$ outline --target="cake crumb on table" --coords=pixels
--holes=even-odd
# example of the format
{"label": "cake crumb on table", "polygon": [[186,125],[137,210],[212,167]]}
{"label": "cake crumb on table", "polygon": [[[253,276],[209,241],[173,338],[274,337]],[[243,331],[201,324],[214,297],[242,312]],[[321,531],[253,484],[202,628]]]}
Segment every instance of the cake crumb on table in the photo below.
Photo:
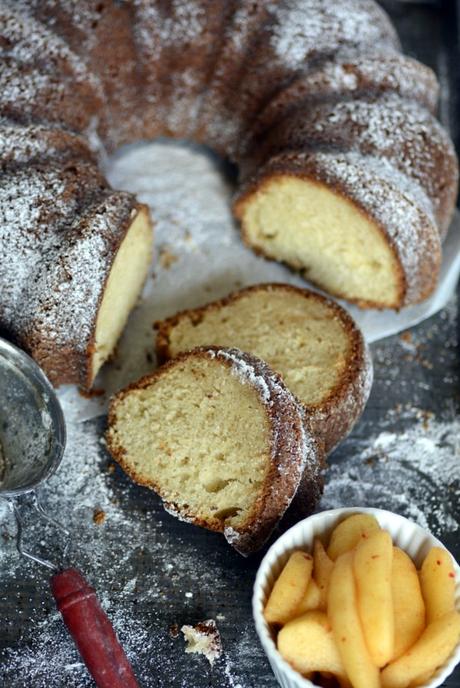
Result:
{"label": "cake crumb on table", "polygon": [[187,644],[185,651],[187,653],[195,653],[204,655],[212,666],[215,660],[221,656],[222,652],[222,644],[220,634],[213,619],[209,619],[198,623],[194,626],[188,625],[182,625],[181,630]]}
{"label": "cake crumb on table", "polygon": [[166,246],[162,246],[159,250],[159,259],[161,266],[165,269],[169,269],[173,264],[179,260],[178,256],[171,252]]}
{"label": "cake crumb on table", "polygon": [[102,509],[96,508],[95,508],[93,512],[93,522],[97,525],[102,525],[105,521],[106,517],[106,513]]}

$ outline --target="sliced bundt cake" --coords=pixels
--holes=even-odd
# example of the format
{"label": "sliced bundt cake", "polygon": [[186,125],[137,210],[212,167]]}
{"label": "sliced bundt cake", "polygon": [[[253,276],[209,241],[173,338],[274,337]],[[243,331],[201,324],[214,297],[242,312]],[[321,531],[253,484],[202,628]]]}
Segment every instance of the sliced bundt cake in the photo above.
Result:
{"label": "sliced bundt cake", "polygon": [[282,376],[287,386],[301,402],[306,411],[308,424],[314,435],[321,440],[327,453],[350,431],[362,411],[370,391],[372,376],[372,368],[369,353],[361,333],[345,310],[330,300],[314,292],[284,284],[262,284],[243,289],[203,307],[182,312],[166,320],[155,323],[158,330],[157,349],[160,360],[167,360],[180,352],[207,345],[235,346],[264,360]]}
{"label": "sliced bundt cake", "polygon": [[223,534],[240,553],[247,554],[261,547],[291,503],[302,477],[309,476],[310,500],[313,504],[319,497],[318,479],[320,466],[314,440],[304,428],[301,409],[278,375],[259,359],[235,349],[206,348],[182,354],[159,369],[116,395],[110,405],[107,439],[109,451],[136,483],[152,487],[161,497],[168,511],[185,520]]}
{"label": "sliced bundt cake", "polygon": [[[121,144],[160,136],[187,137],[204,143],[238,164],[241,182],[234,207],[246,243],[256,251],[294,267],[322,288],[365,307],[396,308],[419,302],[434,291],[439,271],[442,241],[454,211],[458,177],[456,157],[450,139],[433,117],[438,90],[434,73],[400,54],[400,42],[387,15],[374,0],[237,0],[135,1],[0,0],[0,211],[2,223],[0,239],[0,329],[36,356],[53,381],[92,381],[88,361],[94,346],[95,318],[120,241],[140,207],[133,196],[115,194],[95,168],[93,189],[88,186],[88,166],[97,164],[92,152],[114,151]],[[82,201],[52,210],[51,193],[41,182],[31,185],[37,174],[53,176],[62,166],[64,191],[72,168],[81,176]],[[54,334],[55,322],[64,323],[72,335]],[[91,230],[94,250],[82,249]],[[147,270],[139,249],[139,276]],[[53,187],[62,206],[67,194]],[[31,284],[54,292],[35,294]],[[135,292],[143,280],[128,279]],[[80,261],[88,270],[72,272]],[[18,267],[13,278],[9,263]]]}

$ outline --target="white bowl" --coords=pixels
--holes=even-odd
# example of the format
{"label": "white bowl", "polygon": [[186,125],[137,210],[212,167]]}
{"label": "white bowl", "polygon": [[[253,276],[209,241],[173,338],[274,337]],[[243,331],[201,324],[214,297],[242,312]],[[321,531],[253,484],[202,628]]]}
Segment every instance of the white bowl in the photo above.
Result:
{"label": "white bowl", "polygon": [[[394,544],[405,551],[419,568],[430,548],[436,546],[446,549],[442,543],[427,531],[402,516],[385,510],[355,507],[330,510],[313,515],[298,523],[279,538],[268,551],[261,563],[255,581],[253,597],[253,613],[257,632],[279,684],[284,688],[312,688],[314,684],[294,670],[281,656],[277,650],[273,631],[264,619],[263,612],[268,597],[275,582],[292,551],[300,549],[312,552],[314,538],[318,537],[326,541],[335,526],[347,516],[356,513],[366,513],[374,515],[382,528],[391,534]],[[441,686],[460,661],[460,641],[454,651],[446,662],[422,688],[435,688]],[[454,567],[456,575],[456,607],[460,612],[460,568],[454,559]]]}

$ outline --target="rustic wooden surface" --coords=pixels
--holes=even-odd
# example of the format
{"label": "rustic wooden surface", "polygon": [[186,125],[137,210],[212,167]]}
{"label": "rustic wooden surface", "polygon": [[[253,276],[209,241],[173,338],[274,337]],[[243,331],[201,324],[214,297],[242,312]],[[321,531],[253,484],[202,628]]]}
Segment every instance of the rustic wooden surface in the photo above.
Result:
{"label": "rustic wooden surface", "polygon": [[[172,556],[169,573],[159,572],[156,554],[147,537],[144,547],[130,548],[130,542],[122,542],[104,563],[108,581],[112,581],[109,596],[116,600],[123,582],[136,579],[136,587],[130,590],[125,607],[150,632],[149,643],[132,659],[145,687],[196,688],[274,688],[276,683],[256,636],[251,617],[251,596],[254,577],[263,553],[246,561],[238,556],[217,536],[180,523],[165,513],[159,502],[149,491],[134,486],[117,468],[114,473],[108,472],[107,479],[128,517],[150,519],[177,550],[177,557]],[[353,433],[329,459],[333,466],[349,467],[351,462],[381,430],[398,433],[413,425],[413,419],[402,413],[403,409],[416,407],[441,421],[452,422],[459,412],[460,378],[456,304],[451,304],[445,311],[414,329],[413,340],[392,337],[372,347],[375,366],[375,381],[371,397],[362,420]],[[400,31],[406,51],[432,66],[440,76],[443,87],[441,118],[449,124],[458,145],[458,89],[460,76],[458,46],[458,18],[454,3],[445,2],[435,5],[387,2],[386,6]],[[3,662],[10,662],[8,650],[33,644],[33,624],[51,614],[52,605],[47,588],[46,573],[27,564],[18,564],[15,574],[0,588],[0,685],[6,688],[35,687],[47,685],[42,673],[35,680],[29,670],[26,681],[21,668],[4,670]],[[212,670],[202,657],[184,655],[183,641],[170,632],[175,624],[193,623],[206,618],[217,618],[224,642],[225,655],[230,661],[219,660]],[[386,480],[385,465],[381,455],[367,457],[361,468],[374,487],[363,494],[363,507],[376,505],[375,495]],[[457,485],[453,485],[451,494],[432,494],[427,483],[427,515],[433,500],[443,500],[456,522],[460,520]],[[83,688],[91,684],[86,680],[63,673],[61,683],[52,674],[55,668],[50,670],[50,685],[60,685],[64,688]],[[460,542],[457,534],[446,531],[440,536],[460,560]],[[78,562],[89,574],[98,571],[90,541],[87,556]],[[161,597],[149,597],[151,579],[160,576]],[[383,491],[377,505],[392,509],[391,491]],[[444,684],[450,688],[460,688],[460,668]],[[123,572],[112,565],[123,549],[125,555]],[[101,447],[100,470],[104,471],[111,463]],[[106,419],[93,420],[102,433]],[[183,562],[195,562],[192,571]],[[361,480],[359,466],[355,480]],[[413,474],[414,482],[424,478]],[[194,596],[183,596],[191,590]]]}

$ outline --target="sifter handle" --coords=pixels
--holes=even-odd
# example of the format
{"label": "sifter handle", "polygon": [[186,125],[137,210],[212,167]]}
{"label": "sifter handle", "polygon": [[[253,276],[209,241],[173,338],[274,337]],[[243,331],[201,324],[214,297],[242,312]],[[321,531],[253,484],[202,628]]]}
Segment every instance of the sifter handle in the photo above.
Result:
{"label": "sifter handle", "polygon": [[52,592],[58,608],[79,652],[98,688],[139,688],[131,666],[121,646],[110,621],[101,606],[94,590],[86,581],[82,574],[76,568],[68,568],[52,576],[50,582]]}

